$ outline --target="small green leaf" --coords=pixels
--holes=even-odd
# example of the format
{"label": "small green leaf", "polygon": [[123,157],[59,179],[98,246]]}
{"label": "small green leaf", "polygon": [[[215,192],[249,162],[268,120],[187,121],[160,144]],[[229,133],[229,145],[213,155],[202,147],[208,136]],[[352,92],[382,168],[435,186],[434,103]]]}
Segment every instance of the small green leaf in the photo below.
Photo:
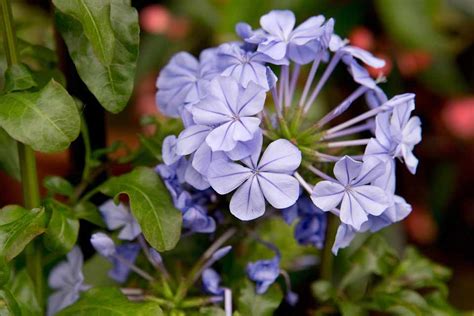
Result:
{"label": "small green leaf", "polygon": [[99,212],[98,208],[93,203],[86,201],[74,205],[73,209],[76,218],[85,220],[90,222],[98,226],[105,228],[105,225],[102,217]]}
{"label": "small green leaf", "polygon": [[79,113],[73,99],[62,86],[52,79],[43,89],[37,92],[15,92],[9,93],[0,97],[0,126],[4,128],[8,134],[17,140],[30,146],[35,150],[45,152],[49,152],[60,151],[66,149],[72,141],[78,137],[80,130],[80,120]]}
{"label": "small green leaf", "polygon": [[347,301],[342,301],[338,303],[341,313],[342,316],[363,316],[368,315],[368,312],[361,306],[359,304]]}
{"label": "small green leaf", "polygon": [[21,315],[29,315],[34,316],[42,314],[40,306],[38,303],[35,292],[33,283],[26,270],[21,270],[20,272],[15,274],[15,276],[7,286],[11,291],[17,302],[20,309],[22,313]]}
{"label": "small green leaf", "polygon": [[1,316],[18,315],[22,315],[19,307],[18,304],[15,299],[11,293],[8,289],[1,289],[0,292],[0,314]]}
{"label": "small green leaf", "polygon": [[199,313],[195,315],[206,316],[224,316],[226,315],[224,310],[222,308],[215,306],[211,306],[213,307],[203,307],[199,309]]}
{"label": "small green leaf", "polygon": [[74,193],[74,188],[70,182],[63,178],[58,176],[48,176],[43,180],[43,184],[46,189],[52,194],[58,194],[69,197],[73,195]]}
{"label": "small green leaf", "polygon": [[38,86],[34,79],[31,71],[27,65],[23,64],[14,64],[8,68],[5,72],[5,89],[4,87],[5,92],[8,92],[25,90]]}
{"label": "small green leaf", "polygon": [[322,280],[318,280],[312,284],[311,289],[314,296],[316,298],[321,302],[325,302],[335,297],[336,296],[336,292],[332,284],[328,281]]}
{"label": "small green leaf", "polygon": [[46,209],[51,215],[44,237],[44,242],[47,248],[56,252],[66,253],[71,250],[75,243],[76,243],[79,230],[79,221],[68,206],[51,199],[47,199],[45,205]]}
{"label": "small green leaf", "polygon": [[25,246],[37,236],[44,232],[47,219],[43,208],[36,208],[32,210],[27,210],[19,206],[14,205],[10,205],[3,208],[0,212],[0,255],[5,257],[8,262],[22,252]]}
{"label": "small green leaf", "polygon": [[0,287],[1,289],[2,285],[1,287],[2,284],[6,284],[10,278],[11,273],[11,269],[8,263],[5,258],[6,257],[0,256]]}
{"label": "small green leaf", "polygon": [[65,41],[72,59],[81,78],[103,106],[110,112],[118,113],[125,107],[132,93],[138,54],[139,34],[138,16],[136,11],[127,0],[53,0],[54,5],[57,9],[56,16],[56,24]]}
{"label": "small green leaf", "polygon": [[72,316],[77,315],[100,316],[106,315],[109,316],[124,316],[128,315],[145,316],[154,315],[159,316],[164,315],[159,305],[154,302],[131,302],[122,294],[118,288],[92,288],[92,289],[84,293],[77,302],[61,311],[56,315],[61,316]]}
{"label": "small green leaf", "polygon": [[239,311],[242,315],[251,316],[271,316],[281,303],[283,296],[282,292],[278,285],[274,284],[265,293],[260,295],[256,294],[255,289],[255,285],[246,279],[244,288],[241,291],[238,302]]}
{"label": "small green leaf", "polygon": [[4,129],[0,128],[0,170],[4,171],[9,175],[17,180],[21,180],[18,154],[18,150],[16,141],[9,136]]}
{"label": "small green leaf", "polygon": [[343,289],[353,283],[358,281],[363,278],[371,275],[372,273],[381,276],[388,275],[395,267],[398,261],[395,251],[388,244],[383,238],[382,236],[375,234],[368,238],[367,241],[350,257],[351,266],[340,282],[339,289]]}
{"label": "small green leaf", "polygon": [[151,245],[159,251],[169,250],[175,247],[180,237],[182,220],[180,211],[175,208],[168,191],[159,177],[152,168],[139,167],[129,173],[118,177],[113,177],[100,186],[100,191],[108,196],[116,198],[122,193],[127,194],[130,200],[131,211],[140,225],[145,237]]}

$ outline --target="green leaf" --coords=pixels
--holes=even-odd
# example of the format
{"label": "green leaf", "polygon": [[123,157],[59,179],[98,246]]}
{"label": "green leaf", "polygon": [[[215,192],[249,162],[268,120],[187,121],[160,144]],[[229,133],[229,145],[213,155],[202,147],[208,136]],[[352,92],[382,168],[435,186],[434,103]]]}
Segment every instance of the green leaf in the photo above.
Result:
{"label": "green leaf", "polygon": [[318,280],[312,284],[311,289],[314,296],[316,298],[321,302],[324,302],[329,300],[335,297],[336,295],[336,291],[331,283],[331,282],[324,280]]}
{"label": "green leaf", "polygon": [[100,186],[100,192],[117,199],[121,192],[129,196],[132,213],[140,225],[145,237],[150,244],[159,251],[169,250],[175,247],[180,237],[182,220],[180,211],[175,208],[168,191],[159,177],[153,169],[144,167],[139,167],[129,173],[118,177],[113,177]]}
{"label": "green leaf", "polygon": [[246,279],[244,288],[241,291],[238,302],[239,311],[242,315],[251,316],[271,316],[281,303],[283,296],[282,292],[278,285],[274,284],[265,293],[260,295],[256,294],[255,289],[255,285]]}
{"label": "green leaf", "polygon": [[74,206],[73,209],[76,218],[85,220],[90,222],[96,225],[104,228],[106,227],[104,223],[103,219],[99,212],[98,208],[92,203],[88,201],[84,201]]}
{"label": "green leaf", "polygon": [[80,130],[80,120],[79,113],[73,99],[62,86],[52,79],[43,89],[37,92],[15,92],[9,93],[0,97],[0,126],[4,128],[10,136],[19,141],[29,145],[35,150],[45,152],[49,152],[60,151],[66,149],[72,141],[78,137]]}
{"label": "green leaf", "polygon": [[124,0],[54,0],[53,2],[57,9],[56,16],[56,24],[65,41],[72,59],[81,78],[103,106],[110,112],[119,113],[126,105],[132,92],[138,54],[139,34],[138,16],[136,10],[130,6],[130,1]]}
{"label": "green leaf", "polygon": [[129,301],[120,291],[118,288],[92,288],[92,289],[84,293],[76,303],[59,312],[57,315],[70,316],[78,315],[99,316],[107,315],[108,316],[124,316],[129,315],[144,316],[155,315],[157,316],[164,315],[159,305],[154,302],[147,302],[141,303]]}
{"label": "green leaf", "polygon": [[204,316],[224,316],[226,315],[224,310],[222,308],[215,306],[211,306],[213,307],[204,307],[200,308],[199,313],[199,315]]}
{"label": "green leaf", "polygon": [[15,64],[6,69],[5,75],[5,89],[4,87],[5,92],[9,92],[16,91],[26,90],[37,86],[37,84],[33,78],[33,74],[27,65],[23,64]]}
{"label": "green leaf", "polygon": [[365,277],[370,276],[372,273],[381,276],[388,275],[393,269],[397,263],[398,259],[395,252],[381,236],[376,234],[371,236],[350,258],[351,265],[349,269],[342,279],[339,285],[339,289],[343,289],[351,284],[360,280]]}
{"label": "green leaf", "polygon": [[26,270],[23,270],[18,273],[15,276],[7,286],[11,291],[17,302],[20,309],[22,313],[21,315],[30,315],[32,316],[41,315],[41,308],[38,302],[35,294],[34,285]]}
{"label": "green leaf", "polygon": [[9,136],[4,129],[0,128],[0,170],[2,170],[15,179],[20,181],[21,178],[20,171],[18,153],[17,142]]}
{"label": "green leaf", "polygon": [[0,292],[0,314],[1,316],[18,315],[22,315],[19,307],[18,304],[13,296],[8,289],[1,289]]}
{"label": "green leaf", "polygon": [[368,315],[367,311],[361,306],[359,304],[347,301],[342,301],[338,303],[340,310],[342,316],[361,316]]}
{"label": "green leaf", "polygon": [[1,285],[6,284],[10,278],[11,273],[11,269],[8,263],[5,258],[6,257],[0,256],[0,288],[2,287]]}
{"label": "green leaf", "polygon": [[3,208],[0,212],[0,255],[5,257],[8,262],[22,252],[25,246],[37,236],[45,231],[46,223],[47,219],[43,208],[36,208],[32,210],[27,210],[19,206],[11,205]]}
{"label": "green leaf", "polygon": [[74,188],[70,182],[63,178],[58,176],[48,176],[43,180],[43,184],[44,186],[50,193],[54,194],[58,194],[69,197],[73,195],[74,193]]}
{"label": "green leaf", "polygon": [[66,253],[72,249],[77,240],[79,229],[79,221],[75,216],[71,209],[66,205],[51,199],[47,199],[45,205],[46,209],[51,215],[44,237],[44,242],[47,248],[56,252]]}

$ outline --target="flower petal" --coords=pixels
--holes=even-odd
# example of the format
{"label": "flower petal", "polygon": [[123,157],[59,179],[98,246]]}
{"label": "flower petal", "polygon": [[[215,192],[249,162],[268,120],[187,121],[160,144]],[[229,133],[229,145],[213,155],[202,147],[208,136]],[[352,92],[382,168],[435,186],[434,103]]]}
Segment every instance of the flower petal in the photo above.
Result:
{"label": "flower petal", "polygon": [[352,226],[355,230],[360,230],[362,224],[368,220],[368,217],[363,207],[359,204],[358,200],[353,198],[352,194],[345,193],[341,203],[340,214],[340,218],[342,223]]}
{"label": "flower petal", "polygon": [[209,126],[222,124],[231,120],[232,118],[232,113],[225,103],[215,97],[211,95],[209,95],[196,104],[191,108],[193,118],[196,124],[209,125]]}
{"label": "flower petal", "polygon": [[[259,113],[263,110],[264,105],[266,96],[265,90],[261,86],[254,82],[250,82],[239,97],[238,104],[238,110],[237,112],[239,116],[251,116],[255,115]],[[262,81],[267,81],[266,74],[266,68],[262,66]]]}
{"label": "flower petal", "polygon": [[382,160],[375,158],[370,159],[365,159],[360,170],[360,172],[357,177],[351,184],[354,185],[362,185],[370,183],[374,181],[385,173],[388,166],[388,160]]}
{"label": "flower petal", "polygon": [[252,220],[259,217],[263,215],[265,211],[265,200],[264,198],[258,182],[257,177],[254,176],[248,179],[234,194],[231,199],[229,207],[232,214],[241,220],[245,221]]}
{"label": "flower petal", "polygon": [[208,189],[210,185],[206,177],[201,174],[193,167],[191,163],[190,162],[187,166],[184,177],[185,177],[185,181],[196,189],[199,190],[203,190]]}
{"label": "flower petal", "polygon": [[321,26],[325,20],[324,16],[320,15],[318,16],[314,16],[309,18],[293,30],[291,34],[291,42],[298,45],[304,45],[310,41],[315,39],[320,36],[323,32],[323,28]]}
{"label": "flower petal", "polygon": [[234,121],[230,121],[216,128],[210,132],[206,138],[206,141],[213,151],[229,151],[235,148],[237,142],[234,138],[235,129],[237,125]]}
{"label": "flower petal", "polygon": [[232,136],[235,141],[249,141],[253,139],[254,135],[259,128],[260,123],[260,119],[255,117],[243,117],[234,122],[234,127]]}
{"label": "flower petal", "polygon": [[271,34],[276,36],[282,40],[287,40],[294,27],[295,23],[295,17],[292,11],[288,10],[274,10],[264,15],[260,19],[260,24],[264,30]]}
{"label": "flower petal", "polygon": [[253,174],[250,169],[243,166],[227,160],[217,160],[212,162],[208,172],[208,180],[214,190],[220,194],[226,194],[232,191],[238,187]]}
{"label": "flower petal", "polygon": [[259,172],[257,176],[260,187],[267,201],[275,208],[280,209],[288,207],[294,204],[297,200],[299,196],[299,182],[292,176],[285,174],[269,172]]}
{"label": "flower petal", "polygon": [[390,204],[390,202],[388,197],[384,190],[378,187],[370,185],[365,185],[352,188],[351,193],[352,198],[359,204],[366,213],[376,216],[380,215]]}
{"label": "flower petal", "polygon": [[267,148],[263,154],[261,159],[258,165],[259,170],[269,172],[289,173],[293,173],[299,166],[301,162],[301,153],[299,149],[289,141],[285,139],[279,139],[269,144]]}
{"label": "flower petal", "polygon": [[319,181],[315,186],[311,195],[311,198],[314,204],[322,210],[325,211],[330,211],[339,205],[344,195],[344,187],[340,184],[336,182],[328,181]]}
{"label": "flower petal", "polygon": [[336,161],[333,172],[336,178],[341,184],[345,186],[352,182],[360,173],[362,166],[362,162],[357,161],[348,156],[345,156],[337,162]]}
{"label": "flower petal", "polygon": [[196,151],[200,147],[211,130],[211,128],[207,126],[203,125],[192,125],[187,128],[180,133],[176,145],[176,153],[181,156],[190,154]]}

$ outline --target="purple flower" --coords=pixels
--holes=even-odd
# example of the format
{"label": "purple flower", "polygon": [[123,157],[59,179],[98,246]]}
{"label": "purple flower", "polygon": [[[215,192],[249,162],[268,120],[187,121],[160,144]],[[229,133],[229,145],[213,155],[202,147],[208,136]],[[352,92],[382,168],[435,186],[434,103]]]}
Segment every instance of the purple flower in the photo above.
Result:
{"label": "purple flower", "polygon": [[205,291],[206,292],[213,295],[219,296],[224,294],[224,288],[220,286],[221,279],[218,273],[214,270],[210,268],[208,268],[203,271],[202,275],[202,279],[203,287]]}
{"label": "purple flower", "polygon": [[376,127],[375,131],[376,137],[368,143],[365,153],[366,156],[374,156],[383,159],[389,159],[392,157],[402,158],[411,174],[415,174],[418,163],[418,160],[412,152],[415,145],[421,141],[421,124],[420,119],[416,116],[410,117],[411,112],[415,109],[415,105],[412,97],[408,101],[393,107],[393,111],[380,113],[376,116]]}
{"label": "purple flower", "polygon": [[51,270],[48,280],[49,287],[54,291],[48,298],[48,308],[47,315],[51,316],[78,300],[81,291],[89,290],[90,286],[84,284],[84,278],[82,272],[83,260],[83,256],[79,247],[75,246],[67,255],[67,261],[61,262]]}
{"label": "purple flower", "polygon": [[258,47],[257,51],[265,54],[275,60],[280,60],[286,57],[298,63],[306,63],[314,59],[314,50],[309,46],[324,33],[324,29],[321,27],[325,19],[321,16],[312,17],[307,20],[294,29],[295,23],[295,17],[292,11],[286,10],[274,10],[261,17],[260,22],[262,29],[267,33],[247,38],[246,41],[258,43]]}
{"label": "purple flower", "polygon": [[[252,82],[245,88],[241,87],[236,80],[230,77],[221,77],[221,76],[211,81],[209,88],[209,95],[201,101],[192,107],[192,114],[196,124],[212,127],[212,131],[209,132],[205,139],[207,143],[213,151],[229,151],[235,148],[239,141],[248,141],[252,139],[259,128],[260,123],[260,119],[254,116],[262,111],[265,99],[265,91],[258,85]],[[198,141],[196,136],[193,141]]]}
{"label": "purple flower", "polygon": [[256,282],[256,293],[261,294],[265,293],[269,287],[271,285],[275,282],[278,277],[280,273],[280,268],[279,266],[280,262],[280,258],[278,254],[274,258],[266,260],[261,260],[254,262],[248,264],[246,269],[249,279]]}
{"label": "purple flower", "polygon": [[115,255],[116,252],[115,245],[112,239],[105,234],[103,233],[96,233],[91,236],[91,237],[90,241],[95,250],[101,255],[107,258],[111,257],[111,256]]}
{"label": "purple flower", "polygon": [[360,60],[364,63],[374,68],[380,68],[385,66],[385,61],[382,59],[374,57],[371,53],[361,48],[355,46],[347,45],[347,41],[341,39],[337,34],[332,34],[330,42],[329,47],[331,51],[339,53],[345,60],[346,64],[350,65],[354,57],[355,58]]}
{"label": "purple flower", "polygon": [[113,264],[113,268],[108,272],[109,277],[114,280],[120,283],[124,283],[126,281],[131,270],[129,264],[124,264],[122,260],[117,259],[117,256],[124,259],[128,262],[132,264],[134,263],[138,255],[141,248],[138,244],[134,243],[128,243],[116,247],[116,256],[108,257],[112,264]]}
{"label": "purple flower", "polygon": [[311,197],[315,205],[325,211],[331,211],[339,205],[341,205],[340,212],[340,218],[343,223],[350,225],[358,231],[362,224],[368,220],[368,215],[379,216],[389,205],[389,200],[385,191],[379,187],[369,184],[384,173],[386,168],[385,163],[374,160],[368,160],[363,163],[356,161],[346,155],[334,165],[334,174],[336,178],[332,181],[326,180],[317,183],[313,190]]}
{"label": "purple flower", "polygon": [[214,232],[216,228],[216,224],[214,219],[210,216],[208,216],[203,208],[199,206],[192,206],[185,211],[183,215],[183,227],[193,232],[204,233],[210,233]]}
{"label": "purple flower", "polygon": [[163,162],[167,165],[171,165],[177,162],[181,157],[177,154],[176,149],[177,143],[177,139],[175,135],[168,135],[163,141],[162,150],[162,154]]}
{"label": "purple flower", "polygon": [[179,117],[185,105],[195,103],[205,96],[206,92],[206,88],[210,80],[218,74],[216,58],[214,49],[209,49],[202,52],[199,61],[189,53],[181,52],[175,55],[159,74],[156,85],[158,89],[156,97],[156,101],[161,111],[165,114],[171,117]]}
{"label": "purple flower", "polygon": [[345,248],[350,245],[350,244],[355,237],[357,232],[354,228],[349,225],[344,224],[340,224],[336,233],[335,240],[332,249],[333,254],[337,256],[339,249],[344,248]]}
{"label": "purple flower", "polygon": [[99,207],[99,211],[100,211],[103,217],[108,229],[115,230],[121,228],[118,238],[124,240],[133,240],[141,233],[141,229],[138,223],[134,218],[130,211],[121,202],[116,206],[113,200],[109,200],[103,204]]}
{"label": "purple flower", "polygon": [[230,210],[233,215],[242,220],[251,220],[263,215],[265,211],[265,199],[274,207],[278,209],[289,207],[295,203],[299,194],[299,183],[292,175],[299,166],[301,162],[301,153],[298,148],[286,140],[282,139],[270,143],[258,163],[261,145],[260,145],[252,156],[243,160],[245,166],[232,162],[224,160],[218,160],[212,163],[210,168],[208,177],[212,187],[216,191],[220,194],[226,194],[238,188],[232,197],[230,204]]}
{"label": "purple flower", "polygon": [[245,89],[251,81],[259,85],[266,91],[270,89],[267,77],[267,68],[264,64],[268,62],[275,64],[283,64],[288,62],[284,60],[280,61],[273,60],[263,53],[257,52],[245,51],[236,44],[224,44],[219,47],[220,65],[223,70],[221,74],[223,76],[230,76],[237,80]]}
{"label": "purple flower", "polygon": [[295,229],[294,235],[299,244],[304,245],[311,245],[319,249],[323,248],[325,237],[327,221],[325,212],[324,214],[320,209],[316,209],[314,213],[315,214],[303,216],[296,226]]}

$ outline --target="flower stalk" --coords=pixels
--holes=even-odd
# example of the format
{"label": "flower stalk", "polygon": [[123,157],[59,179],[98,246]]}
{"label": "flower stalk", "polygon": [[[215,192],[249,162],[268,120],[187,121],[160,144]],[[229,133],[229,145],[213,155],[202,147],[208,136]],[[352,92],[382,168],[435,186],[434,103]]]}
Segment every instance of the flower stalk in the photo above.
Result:
{"label": "flower stalk", "polygon": [[[30,147],[22,143],[17,142],[22,184],[22,190],[25,209],[32,209],[40,206],[41,202],[40,197],[36,164],[36,160],[34,152]],[[4,35],[5,55],[6,53],[7,63],[9,67],[19,63],[19,57],[16,40],[11,3],[9,0],[1,0],[0,3],[2,18],[2,27]],[[40,248],[33,248],[34,244],[30,244],[27,249],[28,255],[28,270],[35,285],[36,295],[39,302],[43,302],[43,287],[42,258]]]}

